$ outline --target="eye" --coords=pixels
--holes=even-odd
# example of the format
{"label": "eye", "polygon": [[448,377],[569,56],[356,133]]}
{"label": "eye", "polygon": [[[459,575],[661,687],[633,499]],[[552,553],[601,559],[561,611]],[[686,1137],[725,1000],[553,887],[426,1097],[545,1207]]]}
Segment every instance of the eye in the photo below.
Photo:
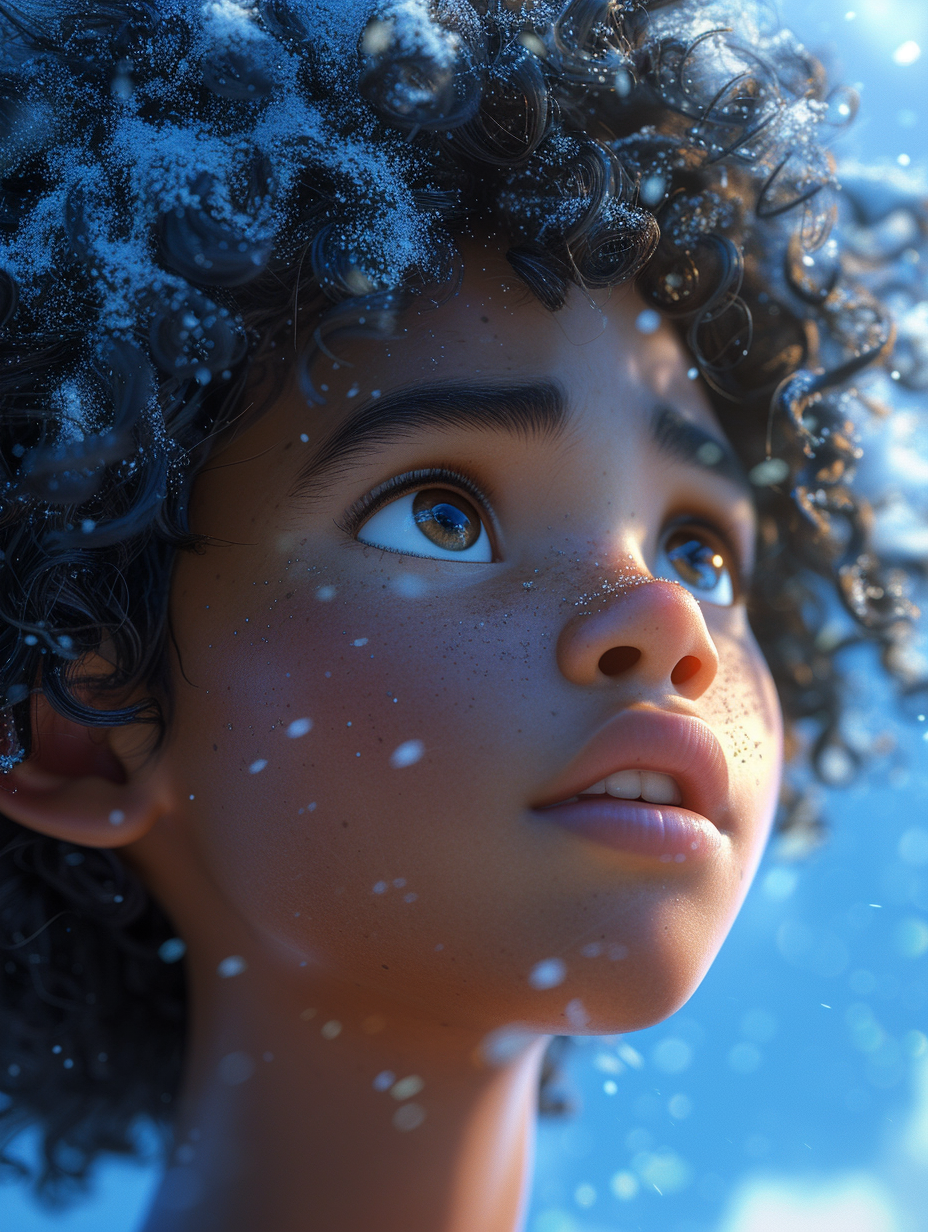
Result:
{"label": "eye", "polygon": [[731,552],[709,531],[697,525],[673,529],[665,539],[658,554],[655,572],[680,583],[698,599],[720,606],[731,606],[735,598],[734,566],[730,563]]}
{"label": "eye", "polygon": [[405,493],[378,509],[361,527],[356,537],[361,542],[406,555],[471,562],[490,562],[493,558],[492,544],[483,520],[472,502],[461,494],[445,488],[429,487]]}

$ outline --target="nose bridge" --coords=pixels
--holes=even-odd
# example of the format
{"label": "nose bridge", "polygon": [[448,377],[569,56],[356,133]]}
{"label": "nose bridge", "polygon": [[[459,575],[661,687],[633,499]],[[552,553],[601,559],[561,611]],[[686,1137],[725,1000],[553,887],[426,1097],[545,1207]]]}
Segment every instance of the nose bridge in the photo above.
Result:
{"label": "nose bridge", "polygon": [[692,699],[701,695],[713,680],[718,668],[718,654],[697,601],[684,587],[668,581],[644,579],[610,598],[602,609],[592,614],[573,616],[559,636],[557,650],[559,667],[566,677],[577,684],[594,685],[622,677],[649,688],[666,688]]}

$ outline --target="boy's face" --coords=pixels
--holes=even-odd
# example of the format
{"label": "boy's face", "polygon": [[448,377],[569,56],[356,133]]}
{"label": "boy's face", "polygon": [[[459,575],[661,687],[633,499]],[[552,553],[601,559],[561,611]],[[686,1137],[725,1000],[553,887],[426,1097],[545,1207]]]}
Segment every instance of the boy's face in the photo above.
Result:
{"label": "boy's face", "polygon": [[[771,678],[748,626],[743,599],[754,539],[751,499],[679,344],[666,325],[649,333],[635,325],[644,306],[626,289],[593,307],[579,293],[555,316],[527,298],[496,248],[467,248],[463,287],[442,307],[407,314],[398,341],[343,344],[350,367],[321,360],[312,373],[327,402],[318,408],[291,391],[210,465],[195,489],[193,528],[212,538],[206,554],[181,557],[173,585],[173,625],[183,669],[176,674],[176,709],[162,761],[182,803],[166,824],[185,837],[235,913],[288,959],[434,1016],[487,1029],[514,1020],[542,1030],[608,1032],[641,1027],[673,1011],[690,995],[717,951],[749,886],[770,826],[780,770],[780,716]],[[606,791],[563,803],[615,774]]]}

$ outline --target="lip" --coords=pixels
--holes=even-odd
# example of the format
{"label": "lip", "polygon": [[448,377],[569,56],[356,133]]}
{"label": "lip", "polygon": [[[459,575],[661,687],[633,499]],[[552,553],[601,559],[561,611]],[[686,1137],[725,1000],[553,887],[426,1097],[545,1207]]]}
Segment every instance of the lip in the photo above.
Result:
{"label": "lip", "polygon": [[[613,849],[656,859],[665,864],[697,861],[711,856],[723,842],[722,822],[728,795],[728,770],[723,750],[709,726],[700,719],[650,708],[632,707],[611,718],[532,806],[538,817]],[[684,806],[657,805],[599,795],[579,800],[571,799],[593,784],[622,769],[643,769],[671,774],[680,786]]]}

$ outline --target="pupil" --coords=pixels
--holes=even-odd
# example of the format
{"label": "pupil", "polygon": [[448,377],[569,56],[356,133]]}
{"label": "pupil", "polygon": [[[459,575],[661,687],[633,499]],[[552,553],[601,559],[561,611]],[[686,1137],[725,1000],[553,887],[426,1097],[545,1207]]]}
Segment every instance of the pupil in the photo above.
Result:
{"label": "pupil", "polygon": [[450,551],[464,551],[479,539],[481,525],[479,516],[471,504],[464,498],[442,490],[429,489],[418,492],[413,503],[413,517],[420,531],[435,545]]}

